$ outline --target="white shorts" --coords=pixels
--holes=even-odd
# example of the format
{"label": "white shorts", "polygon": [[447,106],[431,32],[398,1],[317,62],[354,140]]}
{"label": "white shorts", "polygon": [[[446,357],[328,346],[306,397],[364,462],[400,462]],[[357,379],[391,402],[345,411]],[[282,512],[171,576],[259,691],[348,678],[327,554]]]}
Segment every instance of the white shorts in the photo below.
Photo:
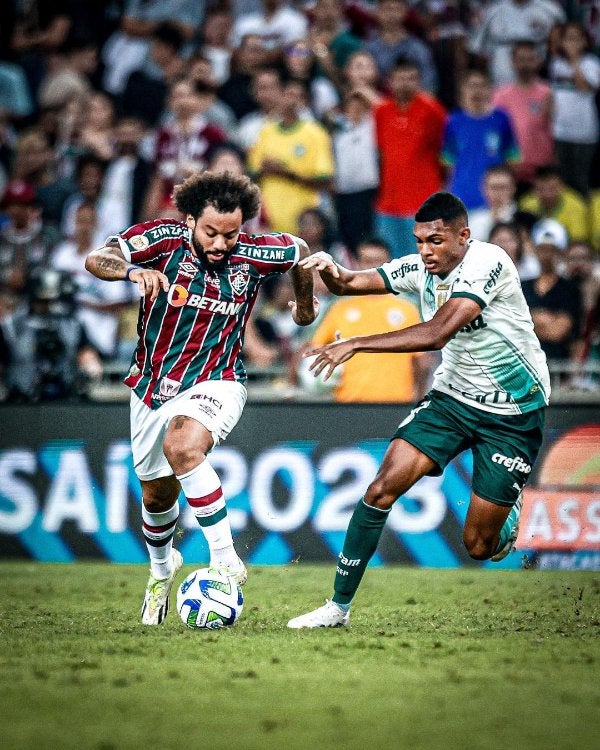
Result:
{"label": "white shorts", "polygon": [[243,384],[235,381],[218,381],[214,380],[200,383],[178,394],[157,409],[151,410],[132,390],[130,404],[131,442],[134,468],[139,480],[149,480],[172,475],[173,471],[163,453],[163,442],[168,425],[174,417],[182,415],[195,419],[211,433],[215,445],[225,439],[240,419],[246,401],[247,393]]}

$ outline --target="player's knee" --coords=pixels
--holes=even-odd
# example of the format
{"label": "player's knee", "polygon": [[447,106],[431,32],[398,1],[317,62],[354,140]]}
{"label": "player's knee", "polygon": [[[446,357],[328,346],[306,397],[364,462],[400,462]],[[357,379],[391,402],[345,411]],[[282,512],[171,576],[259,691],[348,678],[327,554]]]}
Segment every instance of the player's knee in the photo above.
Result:
{"label": "player's knee", "polygon": [[143,503],[146,510],[150,513],[162,513],[170,509],[173,505],[177,498],[165,495],[158,495],[160,496],[150,495],[145,493],[143,497]]}
{"label": "player's knee", "polygon": [[366,504],[373,506],[381,510],[386,510],[390,508],[396,500],[396,496],[389,491],[384,480],[375,479],[368,488],[365,494],[364,499]]}
{"label": "player's knee", "polygon": [[179,439],[174,439],[167,437],[163,445],[163,451],[168,462],[176,474],[182,474],[198,466],[205,457],[201,450],[193,442]]}
{"label": "player's knee", "polygon": [[494,546],[495,539],[481,534],[478,530],[465,528],[463,532],[463,543],[470,557],[476,560],[485,560],[490,558],[494,552]]}

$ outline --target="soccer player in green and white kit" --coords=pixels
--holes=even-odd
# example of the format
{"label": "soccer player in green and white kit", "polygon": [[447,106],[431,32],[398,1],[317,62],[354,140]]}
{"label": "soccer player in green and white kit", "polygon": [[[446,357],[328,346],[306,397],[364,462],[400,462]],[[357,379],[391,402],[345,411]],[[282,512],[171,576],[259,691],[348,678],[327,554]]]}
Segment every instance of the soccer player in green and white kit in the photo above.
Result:
{"label": "soccer player in green and white kit", "polygon": [[248,235],[241,231],[242,223],[256,216],[260,206],[260,191],[246,176],[205,172],[193,175],[175,189],[175,204],[186,220],[164,219],[138,224],[107,240],[105,246],[87,255],[86,269],[98,277],[109,281],[125,279],[137,284],[141,295],[138,329],[139,339],[126,382],[131,392],[131,436],[134,467],[143,489],[142,530],[152,564],[142,607],[142,623],[160,625],[168,613],[170,591],[183,557],[171,544],[180,509],[177,500],[181,488],[194,512],[210,548],[210,565],[233,575],[240,585],[246,581],[247,570],[235,551],[220,480],[206,457],[211,449],[228,435],[240,418],[246,399],[246,373],[241,355],[245,328],[260,286],[266,277],[290,271],[296,301],[290,303],[292,317],[298,325],[309,325],[318,315],[318,303],[313,297],[312,271],[300,267],[298,261],[310,253],[305,241],[289,234]]}
{"label": "soccer player in green and white kit", "polygon": [[289,628],[335,627],[349,623],[349,609],[368,562],[374,554],[392,504],[423,476],[440,474],[449,461],[466,449],[472,449],[474,460],[472,491],[462,538],[469,554],[473,559],[500,561],[510,552],[517,536],[523,490],[541,445],[545,410],[549,396],[549,374],[520,285],[517,269],[501,247],[471,239],[465,206],[456,196],[440,191],[426,200],[416,213],[414,231],[419,252],[366,271],[353,271],[340,267],[328,254],[319,252],[300,262],[303,267],[316,269],[332,293],[345,295],[411,292],[419,295],[423,322],[396,332],[349,338],[307,352],[317,356],[310,369],[328,378],[335,368],[359,352],[405,352],[442,350],[442,362],[435,374],[431,392],[412,410],[393,436],[377,474],[354,510],[337,564],[333,598],[317,609],[288,621]]}

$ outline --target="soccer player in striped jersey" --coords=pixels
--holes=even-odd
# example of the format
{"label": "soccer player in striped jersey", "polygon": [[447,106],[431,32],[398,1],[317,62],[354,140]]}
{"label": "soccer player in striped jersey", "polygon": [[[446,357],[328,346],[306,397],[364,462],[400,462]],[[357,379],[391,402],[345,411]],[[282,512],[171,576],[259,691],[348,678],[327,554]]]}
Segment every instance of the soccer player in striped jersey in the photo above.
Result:
{"label": "soccer player in striped jersey", "polygon": [[134,466],[143,490],[142,526],[151,568],[142,608],[142,623],[149,625],[162,624],[168,612],[170,590],[183,559],[172,543],[179,512],[177,497],[183,491],[206,538],[210,551],[210,565],[234,576],[240,585],[246,582],[247,570],[235,550],[220,479],[207,458],[211,449],[228,435],[240,418],[246,399],[246,373],[241,355],[245,328],[262,281],[275,274],[290,272],[296,301],[290,303],[292,319],[300,326],[311,324],[318,314],[318,303],[313,296],[312,271],[297,264],[310,253],[304,240],[289,234],[247,235],[241,231],[242,224],[256,216],[260,206],[260,190],[245,176],[205,172],[193,175],[174,189],[175,204],[186,220],[162,219],[138,224],[107,240],[103,247],[88,254],[86,269],[104,281],[128,280],[138,285],[141,297],[138,324],[139,341],[125,382],[131,389],[131,437]]}
{"label": "soccer player in striped jersey", "polygon": [[470,239],[465,206],[456,196],[442,191],[429,197],[416,212],[414,228],[418,252],[368,270],[353,271],[340,267],[328,254],[319,252],[300,263],[306,268],[316,268],[332,293],[352,295],[412,293],[419,296],[423,322],[394,332],[354,337],[328,344],[306,354],[316,356],[311,369],[328,377],[335,368],[359,352],[408,352],[442,350],[442,361],[434,376],[432,389],[395,431],[376,476],[355,508],[337,564],[333,598],[321,607],[287,622],[290,628],[334,627],[349,624],[349,608],[368,563],[376,549],[388,515],[395,501],[425,475],[438,475],[453,458],[468,448],[474,453],[473,483],[462,538],[468,553],[473,559],[499,561],[511,551],[517,536],[523,488],[530,475],[542,441],[544,415],[550,392],[548,369],[521,288],[517,269],[507,254],[497,245]]}

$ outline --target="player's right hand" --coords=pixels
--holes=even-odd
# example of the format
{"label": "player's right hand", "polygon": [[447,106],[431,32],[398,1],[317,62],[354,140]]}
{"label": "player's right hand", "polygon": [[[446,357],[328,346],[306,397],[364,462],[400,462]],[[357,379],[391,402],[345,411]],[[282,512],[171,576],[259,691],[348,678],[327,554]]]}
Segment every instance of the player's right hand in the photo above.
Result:
{"label": "player's right hand", "polygon": [[169,290],[169,279],[160,271],[153,269],[138,268],[132,271],[128,277],[137,284],[141,296],[150,297],[151,302],[157,298],[161,288],[166,292]]}
{"label": "player's right hand", "polygon": [[305,269],[314,269],[319,272],[324,272],[335,278],[339,278],[340,275],[338,267],[335,261],[331,255],[323,251],[319,251],[299,261],[298,265]]}

